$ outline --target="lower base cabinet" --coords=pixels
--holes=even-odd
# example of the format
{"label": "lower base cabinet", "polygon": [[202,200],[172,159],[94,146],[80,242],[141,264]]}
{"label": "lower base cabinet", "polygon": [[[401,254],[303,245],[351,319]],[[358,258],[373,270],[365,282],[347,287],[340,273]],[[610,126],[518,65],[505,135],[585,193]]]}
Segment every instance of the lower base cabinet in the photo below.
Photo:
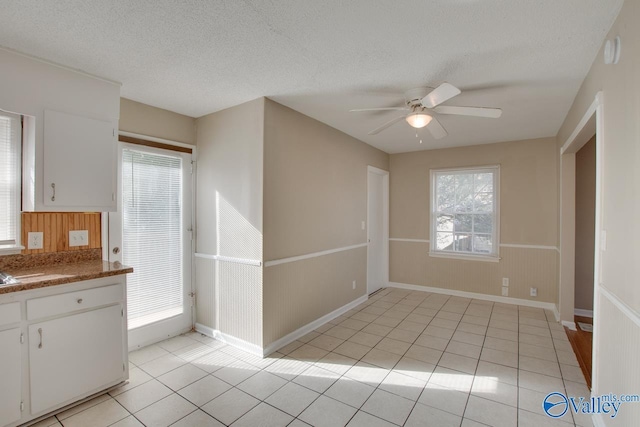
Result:
{"label": "lower base cabinet", "polygon": [[97,390],[103,385],[122,375],[126,368],[122,363],[123,345],[121,324],[122,310],[121,304],[35,324],[29,326],[29,363],[31,398],[31,413],[39,413],[89,391]]}
{"label": "lower base cabinet", "polygon": [[127,325],[126,318],[126,276],[117,276],[0,295],[0,427],[15,427],[39,418],[48,416],[78,401],[104,391],[128,379]]}

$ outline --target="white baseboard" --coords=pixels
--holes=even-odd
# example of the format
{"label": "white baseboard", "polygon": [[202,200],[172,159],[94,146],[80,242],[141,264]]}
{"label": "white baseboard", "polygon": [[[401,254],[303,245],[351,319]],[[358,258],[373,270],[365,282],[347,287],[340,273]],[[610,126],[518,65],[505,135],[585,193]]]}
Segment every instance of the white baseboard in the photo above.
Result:
{"label": "white baseboard", "polygon": [[232,336],[198,323],[196,323],[195,330],[205,335],[223,342],[237,348],[262,358],[264,355],[262,347]]}
{"label": "white baseboard", "polygon": [[362,303],[368,299],[368,295],[364,295],[359,298],[311,322],[292,332],[268,345],[264,350],[264,356],[266,356],[314,330],[331,320],[341,315]]}
{"label": "white baseboard", "polygon": [[571,330],[576,331],[577,329],[575,322],[571,321],[562,321],[561,324]]}
{"label": "white baseboard", "polygon": [[368,299],[368,295],[363,295],[357,299],[313,321],[279,339],[268,346],[264,348],[232,336],[198,323],[195,326],[195,330],[205,335],[219,340],[225,343],[260,357],[265,357],[282,347],[290,343],[316,329],[331,320],[341,315],[362,303]]}
{"label": "white baseboard", "polygon": [[393,282],[389,282],[387,286],[397,288],[422,291],[449,295],[496,302],[520,305],[550,310],[554,312],[556,319],[559,319],[559,315],[556,304],[547,302],[542,302],[509,297],[498,296],[471,292],[425,286]]}
{"label": "white baseboard", "polygon": [[581,309],[576,308],[575,310],[574,308],[574,313],[577,317],[578,316],[593,318],[593,310],[589,310]]}
{"label": "white baseboard", "polygon": [[557,305],[554,304],[554,310],[553,308],[554,315],[556,322],[560,322],[560,314]]}

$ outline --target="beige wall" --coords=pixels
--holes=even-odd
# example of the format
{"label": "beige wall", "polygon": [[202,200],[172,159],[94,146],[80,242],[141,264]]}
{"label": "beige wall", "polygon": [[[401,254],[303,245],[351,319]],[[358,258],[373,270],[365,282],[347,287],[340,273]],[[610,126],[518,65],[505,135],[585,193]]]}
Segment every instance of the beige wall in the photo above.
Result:
{"label": "beige wall", "polygon": [[387,170],[389,155],[320,122],[272,101],[267,100],[265,112],[265,175],[264,179],[265,261],[273,260],[362,243],[366,242],[366,231],[361,229],[361,222],[367,219],[367,164]]}
{"label": "beige wall", "polygon": [[593,288],[594,250],[595,216],[595,190],[596,186],[595,173],[595,135],[589,142],[576,153],[576,183],[575,202],[576,206],[575,219],[575,308],[587,310],[593,310]]}
{"label": "beige wall", "polygon": [[196,143],[196,122],[194,118],[144,104],[124,98],[120,98],[120,113],[119,130],[175,141],[195,145]]}
{"label": "beige wall", "polygon": [[[636,393],[640,378],[637,361],[640,357],[640,287],[638,281],[640,270],[638,242],[640,238],[640,226],[638,219],[640,192],[640,176],[635,172],[640,164],[640,76],[640,25],[640,0],[626,0],[617,20],[607,36],[610,40],[619,34],[622,41],[621,61],[616,65],[604,65],[601,48],[558,135],[558,146],[564,144],[592,103],[598,90],[603,92],[603,139],[596,142],[602,149],[603,172],[602,179],[602,222],[601,229],[606,230],[606,250],[601,253],[601,272],[599,280],[603,289],[596,297],[595,328],[598,333],[594,343],[596,356],[594,363],[596,392]],[[603,417],[604,425],[629,425],[640,418],[640,404],[627,404],[615,419]]]}
{"label": "beige wall", "polygon": [[[500,247],[501,260],[497,263],[432,258],[428,256],[429,243],[393,241],[390,247],[390,281],[397,282],[500,295],[503,276],[510,279],[509,296],[547,302],[557,302],[557,253],[555,249],[558,239],[557,217],[558,201],[558,157],[555,138],[540,139],[390,155],[390,238],[395,239],[414,239],[429,240],[430,200],[429,170],[433,168],[448,168],[500,164],[500,244],[548,246],[544,249],[513,247]],[[529,287],[538,287],[538,298],[529,297]]]}
{"label": "beige wall", "polygon": [[[367,219],[367,165],[387,170],[389,166],[387,154],[309,117],[267,99],[265,107],[264,182],[264,259],[270,261],[366,243],[366,230],[361,229],[361,222]],[[264,276],[264,340],[265,346],[312,321],[366,294],[366,248],[358,248],[310,259],[265,267]],[[355,279],[356,289],[351,288]]]}
{"label": "beige wall", "polygon": [[[196,239],[196,252],[202,256],[217,255],[261,262],[263,258],[262,252],[263,170],[263,140],[264,98],[253,101],[212,114],[197,119],[197,147],[198,151],[197,170],[196,216],[197,220]],[[216,261],[196,256],[197,322],[260,347],[262,346],[262,267],[227,261]]]}

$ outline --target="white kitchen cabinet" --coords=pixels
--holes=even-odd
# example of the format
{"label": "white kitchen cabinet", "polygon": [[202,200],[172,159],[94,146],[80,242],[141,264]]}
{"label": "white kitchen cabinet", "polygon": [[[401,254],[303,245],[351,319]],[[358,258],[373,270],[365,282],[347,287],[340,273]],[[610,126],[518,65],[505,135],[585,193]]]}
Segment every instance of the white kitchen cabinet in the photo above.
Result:
{"label": "white kitchen cabinet", "polygon": [[22,385],[21,370],[21,362],[22,358],[21,349],[21,333],[20,328],[14,328],[0,332],[0,376],[1,380],[0,393],[0,425],[4,426],[17,421],[21,418]]}
{"label": "white kitchen cabinet", "polygon": [[50,110],[44,110],[44,138],[43,183],[44,205],[54,210],[62,208],[66,211],[116,211],[117,125],[111,122]]}
{"label": "white kitchen cabinet", "polygon": [[126,309],[126,275],[119,275],[0,295],[0,427],[15,427],[40,417],[55,413],[78,401],[117,386],[128,378],[128,363]]}
{"label": "white kitchen cabinet", "polygon": [[100,387],[121,376],[125,370],[122,358],[123,351],[122,328],[122,306],[118,304],[108,307],[30,325],[29,330],[29,363],[31,398],[31,413],[38,414],[88,392],[99,391]]}

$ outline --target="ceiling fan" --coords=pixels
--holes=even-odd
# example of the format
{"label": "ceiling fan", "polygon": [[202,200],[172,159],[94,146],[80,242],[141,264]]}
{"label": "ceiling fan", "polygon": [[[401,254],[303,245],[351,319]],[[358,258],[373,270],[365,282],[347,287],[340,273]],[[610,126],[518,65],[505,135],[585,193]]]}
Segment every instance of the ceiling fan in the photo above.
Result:
{"label": "ceiling fan", "polygon": [[404,94],[406,103],[405,107],[371,108],[350,110],[350,112],[383,111],[387,110],[408,111],[409,113],[395,118],[372,130],[367,134],[375,135],[404,119],[412,127],[418,129],[426,126],[435,139],[440,139],[446,136],[447,132],[437,119],[431,113],[455,115],[461,115],[490,118],[499,118],[503,111],[498,108],[455,106],[442,106],[441,104],[461,93],[460,89],[448,83],[443,83],[436,88],[418,88],[409,90]]}

